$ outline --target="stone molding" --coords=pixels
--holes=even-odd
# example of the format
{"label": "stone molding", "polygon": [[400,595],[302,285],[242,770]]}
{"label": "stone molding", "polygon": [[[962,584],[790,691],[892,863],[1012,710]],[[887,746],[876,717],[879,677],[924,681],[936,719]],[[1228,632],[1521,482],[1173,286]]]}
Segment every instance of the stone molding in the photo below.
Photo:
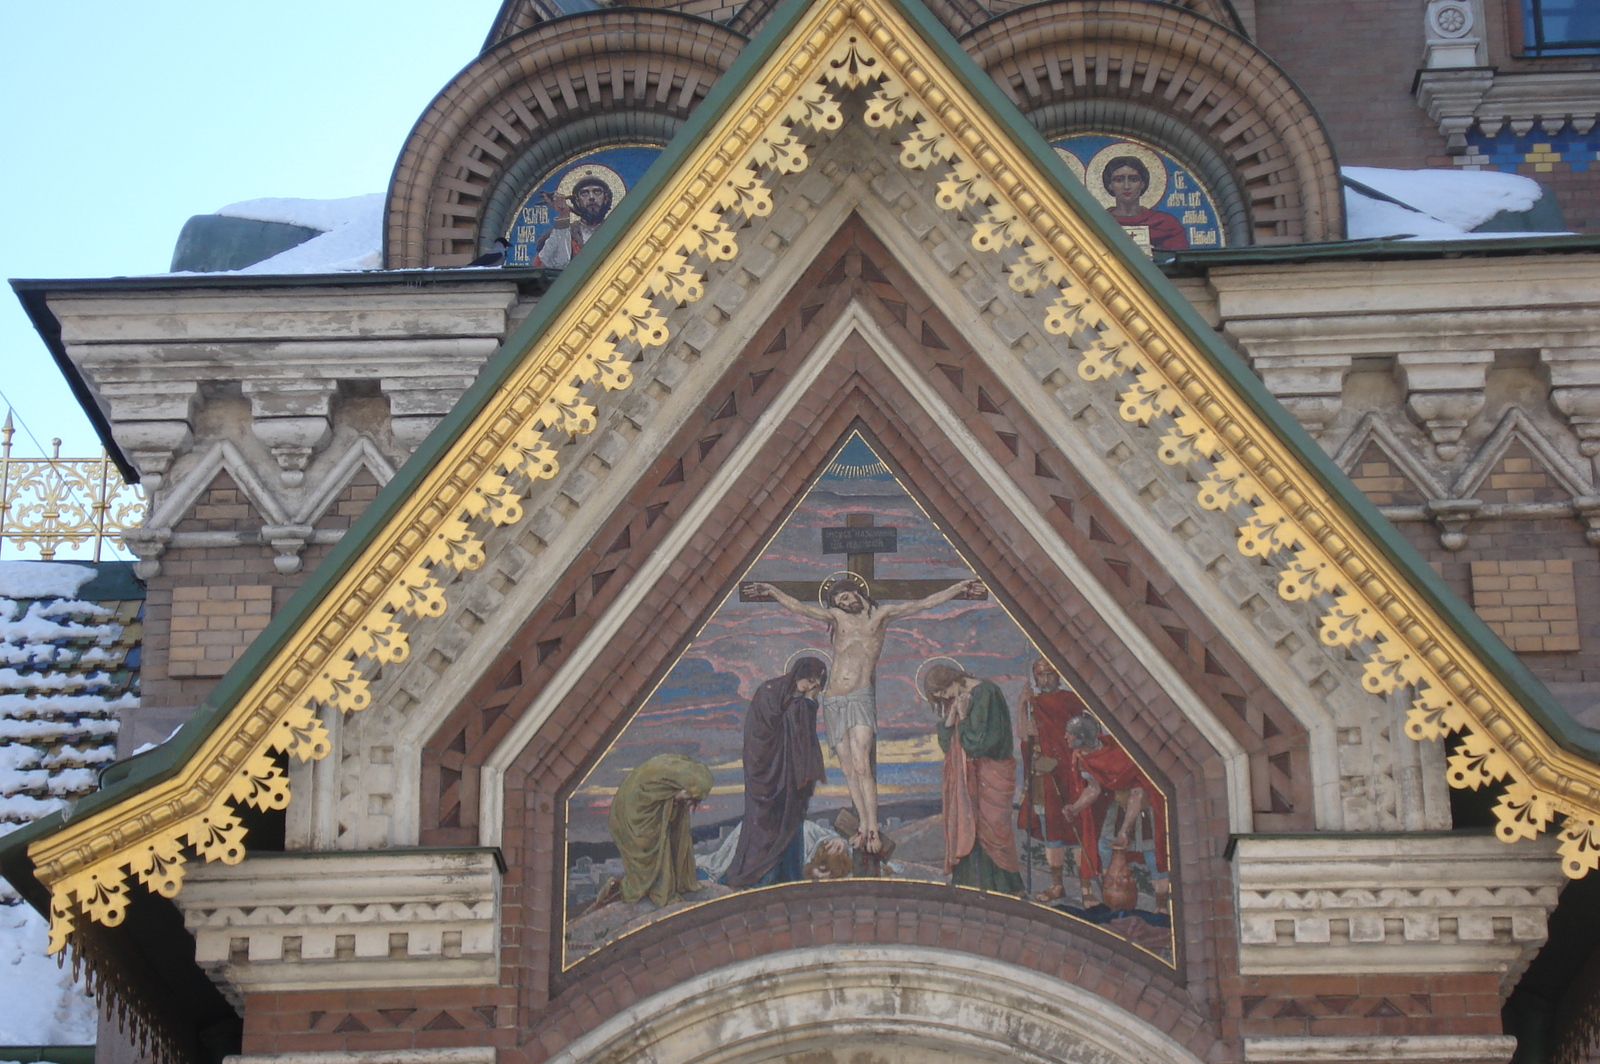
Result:
{"label": "stone molding", "polygon": [[1553,847],[1546,840],[1508,845],[1491,836],[1435,833],[1386,836],[1254,836],[1236,838],[1233,856],[1239,913],[1241,974],[1250,975],[1497,972],[1508,988],[1547,939],[1547,915],[1554,909],[1564,878]]}
{"label": "stone molding", "polygon": [[814,947],[771,954],[701,974],[635,1004],[590,1029],[550,1058],[550,1064],[611,1064],[646,1059],[658,1064],[723,1064],[776,1058],[780,1045],[786,1059],[800,1059],[807,1051],[877,1044],[918,1046],[916,1059],[932,1064],[1072,1061],[1095,1064],[1199,1064],[1199,1057],[1153,1024],[1081,988],[1026,969],[965,953],[924,947]]}
{"label": "stone molding", "polygon": [[495,1064],[497,1050],[492,1046],[475,1046],[425,1049],[359,1050],[249,1054],[235,1054],[224,1057],[223,1064]]}
{"label": "stone molding", "polygon": [[495,985],[499,976],[499,902],[501,879],[496,852],[485,849],[256,854],[237,865],[211,864],[191,872],[177,902],[196,941],[196,960],[230,996],[266,991],[484,985]]}
{"label": "stone molding", "polygon": [[1446,151],[1452,155],[1468,154],[1467,134],[1475,126],[1487,137],[1493,137],[1507,125],[1519,136],[1530,133],[1536,125],[1548,135],[1556,135],[1568,122],[1581,135],[1592,131],[1600,114],[1600,71],[1508,73],[1485,67],[1419,70],[1414,94],[1418,104],[1438,126],[1446,141]]}
{"label": "stone molding", "polygon": [[1600,304],[1593,295],[1600,284],[1600,256],[1585,255],[1540,261],[1481,258],[1436,262],[1357,262],[1302,266],[1288,273],[1277,267],[1219,267],[1208,272],[1206,295],[1215,297],[1218,326],[1248,357],[1266,385],[1313,435],[1322,435],[1342,412],[1344,382],[1358,358],[1393,357],[1410,416],[1425,430],[1439,457],[1448,462],[1460,456],[1459,440],[1484,406],[1486,375],[1498,352],[1533,352],[1535,372],[1548,381],[1550,406],[1561,415],[1585,458],[1600,454]]}
{"label": "stone molding", "polygon": [[1411,1035],[1407,1036],[1344,1037],[1336,1036],[1290,1036],[1246,1038],[1244,1060],[1250,1064],[1299,1064],[1303,1062],[1391,1062],[1395,1064],[1505,1064],[1516,1050],[1516,1038],[1508,1035]]}

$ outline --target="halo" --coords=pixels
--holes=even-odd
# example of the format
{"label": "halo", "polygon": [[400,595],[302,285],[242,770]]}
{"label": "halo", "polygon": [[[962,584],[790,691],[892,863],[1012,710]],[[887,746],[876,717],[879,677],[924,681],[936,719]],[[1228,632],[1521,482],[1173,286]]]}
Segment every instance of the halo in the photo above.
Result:
{"label": "halo", "polygon": [[787,674],[794,666],[797,660],[802,657],[817,657],[824,661],[831,674],[833,666],[831,652],[818,648],[803,648],[792,653],[786,661],[783,672]]}
{"label": "halo", "polygon": [[1086,170],[1085,165],[1077,156],[1067,149],[1059,146],[1053,146],[1058,156],[1066,167],[1080,183],[1086,183]]}
{"label": "halo", "polygon": [[590,177],[598,178],[607,185],[611,193],[613,210],[626,194],[627,188],[620,174],[609,166],[600,163],[584,162],[572,166],[557,182],[555,191],[558,195],[570,197],[577,182]]}
{"label": "halo", "polygon": [[963,664],[956,659],[946,656],[935,656],[927,659],[918,666],[914,681],[916,694],[919,700],[927,701],[923,683],[924,672],[934,664],[942,662],[951,664],[963,672],[967,672]]}
{"label": "halo", "polygon": [[818,590],[818,601],[820,606],[828,607],[828,593],[836,581],[843,580],[854,583],[862,592],[865,597],[870,598],[871,594],[870,586],[867,580],[858,574],[847,570],[841,570],[830,574],[819,583]]}
{"label": "halo", "polygon": [[1168,183],[1167,165],[1163,158],[1147,146],[1131,141],[1117,141],[1103,148],[1093,156],[1087,166],[1083,180],[1088,191],[1104,206],[1109,208],[1115,204],[1115,198],[1104,188],[1103,175],[1105,167],[1111,159],[1121,156],[1132,156],[1141,160],[1146,166],[1150,175],[1150,187],[1140,201],[1140,206],[1147,209],[1160,207],[1166,192]]}

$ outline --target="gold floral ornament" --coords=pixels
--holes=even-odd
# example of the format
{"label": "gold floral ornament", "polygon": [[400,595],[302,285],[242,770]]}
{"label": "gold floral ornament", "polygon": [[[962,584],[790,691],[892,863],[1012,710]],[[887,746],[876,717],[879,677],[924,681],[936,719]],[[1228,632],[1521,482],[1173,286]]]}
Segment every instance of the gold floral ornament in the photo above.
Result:
{"label": "gold floral ornament", "polygon": [[[115,806],[30,847],[38,877],[52,889],[50,953],[66,946],[79,913],[110,927],[124,920],[128,903],[127,875],[166,898],[180,892],[187,852],[231,865],[244,858],[246,830],[235,811],[240,804],[283,810],[291,799],[283,758],[320,759],[331,747],[319,713],[362,710],[371,703],[370,674],[375,665],[403,663],[411,653],[407,629],[416,618],[441,616],[447,608],[445,589],[454,574],[483,566],[487,529],[521,521],[526,485],[558,475],[557,442],[595,430],[599,414],[586,389],[623,390],[633,382],[632,353],[662,347],[670,338],[669,310],[704,297],[706,265],[735,259],[738,227],[773,210],[767,176],[800,173],[809,163],[799,126],[821,132],[840,128],[843,112],[816,79],[788,100],[771,94],[755,108],[760,135],[702,151],[647,223],[636,228],[631,247],[600,266],[547,330],[540,357],[528,359],[429,475],[404,512],[342,576],[319,609],[207,740],[181,779],[149,788],[129,809]],[[798,57],[809,67],[822,60],[815,47]]]}
{"label": "gold floral ornament", "polygon": [[0,429],[0,559],[9,550],[20,552],[36,547],[42,560],[53,560],[59,548],[89,545],[92,560],[99,562],[106,547],[124,550],[123,533],[142,524],[147,509],[142,488],[124,483],[116,466],[104,451],[97,458],[61,458],[59,440],[54,440],[53,457],[36,458],[14,457],[11,450],[15,429],[9,408]]}
{"label": "gold floral ornament", "polygon": [[851,40],[852,69],[885,71],[865,116],[870,126],[913,126],[901,143],[901,164],[917,170],[948,163],[934,198],[939,208],[974,214],[971,244],[978,251],[1009,255],[1006,268],[1011,289],[1050,300],[1041,320],[1047,332],[1072,340],[1079,354],[1078,374],[1087,381],[1119,382],[1119,416],[1142,427],[1164,426],[1156,454],[1165,464],[1210,466],[1196,486],[1199,505],[1213,511],[1244,511],[1236,543],[1241,554],[1280,562],[1279,596],[1330,603],[1318,626],[1322,643],[1364,650],[1363,688],[1380,697],[1404,686],[1415,693],[1406,731],[1416,740],[1459,736],[1447,776],[1450,786],[1473,789],[1508,780],[1496,809],[1499,837],[1508,842],[1541,834],[1558,814],[1566,817],[1560,849],[1566,874],[1577,878],[1600,866],[1600,797],[1592,765],[1576,774],[1554,771],[1547,753],[1533,750],[1527,737],[1544,734],[1489,675],[1469,676],[1460,662],[1476,658],[1458,642],[1446,654],[1442,620],[1396,594],[1405,579],[1384,571],[1361,532],[1340,521],[1335,500],[1303,490],[1316,481],[1200,359],[1181,356],[1188,344],[1137,305],[1140,286],[1127,269],[1116,269],[1107,250],[1086,226],[1048,213],[1022,180],[1004,190],[976,160],[982,156],[962,149],[952,131],[972,129],[945,94],[942,116],[889,73],[905,66],[894,55],[902,38],[883,35],[887,60],[873,63],[865,46]]}
{"label": "gold floral ornament", "polygon": [[898,139],[900,163],[936,174],[938,206],[970,217],[974,248],[1001,256],[1011,289],[1040,300],[1043,328],[1072,345],[1080,377],[1115,387],[1120,417],[1156,432],[1157,457],[1171,465],[1196,465],[1200,505],[1238,516],[1238,550],[1279,563],[1281,596],[1325,604],[1320,639],[1365,655],[1363,687],[1380,696],[1406,685],[1416,693],[1407,731],[1418,739],[1461,734],[1450,782],[1461,787],[1510,780],[1498,810],[1502,838],[1528,837],[1562,814],[1564,868],[1574,877],[1600,864],[1600,776],[1594,765],[1560,751],[1422,596],[1145,287],[1138,272],[1050,188],[1051,179],[991,113],[973,99],[918,30],[885,0],[831,0],[807,10],[758,78],[749,82],[547,325],[528,354],[275,653],[177,775],[64,827],[29,847],[39,879],[52,889],[52,950],[61,948],[78,913],[112,924],[126,911],[126,873],[168,897],[180,888],[185,844],[208,859],[238,861],[244,853],[235,804],[288,801],[287,783],[271,774],[281,756],[322,757],[329,746],[318,712],[358,710],[370,702],[367,675],[378,663],[405,661],[412,619],[443,614],[452,574],[482,566],[487,529],[520,521],[526,485],[558,474],[557,440],[595,429],[592,389],[620,390],[632,383],[629,356],[667,343],[672,308],[703,297],[707,267],[738,257],[738,226],[773,209],[768,181],[806,169],[802,126],[820,134],[842,127],[844,113],[828,87],[870,89],[864,121]]}

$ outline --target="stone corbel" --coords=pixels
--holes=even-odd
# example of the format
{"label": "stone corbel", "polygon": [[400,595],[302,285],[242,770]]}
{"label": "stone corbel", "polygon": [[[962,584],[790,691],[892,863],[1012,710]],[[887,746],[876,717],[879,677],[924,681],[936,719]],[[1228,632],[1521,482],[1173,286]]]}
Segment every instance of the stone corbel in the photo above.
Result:
{"label": "stone corbel", "polygon": [[1600,496],[1590,495],[1573,498],[1573,505],[1576,516],[1586,524],[1585,539],[1592,546],[1600,546]]}
{"label": "stone corbel", "polygon": [[1333,422],[1341,411],[1343,382],[1350,369],[1352,360],[1348,355],[1262,355],[1253,358],[1253,364],[1268,389],[1313,437],[1319,437]]}
{"label": "stone corbel", "polygon": [[160,575],[161,569],[160,559],[170,545],[173,537],[172,529],[141,527],[123,532],[122,539],[128,549],[134,553],[138,559],[134,564],[134,572],[140,579],[148,581]]}
{"label": "stone corbel", "polygon": [[1563,415],[1577,439],[1580,453],[1591,460],[1591,475],[1600,484],[1600,428],[1600,349],[1592,348],[1545,349],[1541,353],[1541,361],[1548,371],[1551,385],[1550,402]]}
{"label": "stone corbel", "polygon": [[302,565],[301,555],[315,530],[310,525],[264,525],[261,530],[261,537],[275,551],[274,566],[281,574],[290,575],[299,571]]}
{"label": "stone corbel", "polygon": [[1474,499],[1440,499],[1427,502],[1427,510],[1440,530],[1440,542],[1445,549],[1455,551],[1463,549],[1467,544],[1465,527],[1483,505],[1482,500]]}
{"label": "stone corbel", "polygon": [[148,492],[159,491],[165,474],[177,456],[188,450],[193,441],[193,417],[199,398],[198,382],[161,381],[102,384],[98,390],[108,406],[114,439],[139,470],[141,482]]}
{"label": "stone corbel", "polygon": [[385,378],[380,381],[382,391],[389,398],[391,415],[391,430],[397,443],[409,452],[414,450],[452,408],[476,378],[470,374],[441,376]]}
{"label": "stone corbel", "polygon": [[1448,462],[1459,455],[1461,438],[1472,419],[1485,405],[1486,372],[1493,359],[1493,351],[1476,352],[1417,352],[1400,354],[1397,358],[1397,367],[1407,391],[1407,409],[1427,432],[1440,459]]}
{"label": "stone corbel", "polygon": [[254,434],[271,452],[280,469],[280,480],[286,487],[297,487],[304,481],[304,472],[312,457],[332,439],[331,412],[337,383],[330,380],[289,381],[245,381],[242,390],[251,403]]}

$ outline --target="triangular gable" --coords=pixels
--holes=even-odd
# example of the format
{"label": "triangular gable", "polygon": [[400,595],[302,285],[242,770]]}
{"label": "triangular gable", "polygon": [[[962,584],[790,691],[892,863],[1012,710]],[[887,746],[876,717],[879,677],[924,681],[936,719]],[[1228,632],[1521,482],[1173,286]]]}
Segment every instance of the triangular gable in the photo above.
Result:
{"label": "triangular gable", "polygon": [[807,138],[828,135],[846,120],[840,97],[856,90],[869,95],[864,121],[898,139],[904,167],[943,171],[936,207],[976,215],[970,245],[1005,261],[1011,290],[1033,297],[1046,331],[1062,338],[1063,369],[1098,383],[1123,420],[1151,429],[1149,445],[1167,465],[1193,467],[1201,506],[1238,517],[1238,549],[1281,568],[1280,595],[1320,605],[1322,641],[1366,658],[1365,688],[1381,696],[1404,686],[1417,691],[1408,730],[1415,739],[1464,732],[1451,782],[1472,787],[1511,778],[1499,808],[1501,838],[1532,837],[1563,813],[1565,869],[1574,876],[1600,864],[1600,771],[1549,737],[1562,718],[1530,675],[1451,596],[1071,178],[1049,149],[916,0],[791,0],[616,214],[611,231],[562,277],[469,393],[224,682],[184,734],[79,806],[70,824],[52,819],[7,841],[8,875],[33,875],[51,891],[53,949],[60,949],[80,914],[113,925],[126,913],[130,876],[168,898],[181,890],[186,845],[210,860],[242,860],[245,830],[233,807],[283,808],[290,796],[277,754],[322,758],[330,747],[317,708],[364,709],[373,667],[405,659],[412,619],[440,615],[454,573],[483,565],[485,529],[522,520],[520,483],[555,475],[559,440],[594,429],[596,401],[631,384],[631,356],[667,341],[673,307],[701,299],[708,265],[739,259],[741,221],[771,211],[771,187],[807,167]]}
{"label": "triangular gable", "polygon": [[1480,498],[1487,492],[1495,496],[1486,500],[1494,503],[1549,502],[1589,496],[1594,491],[1590,476],[1561,454],[1521,409],[1513,407],[1507,412],[1458,479],[1456,493],[1461,498]]}
{"label": "triangular gable", "polygon": [[1334,459],[1366,497],[1379,506],[1423,505],[1430,500],[1448,498],[1450,493],[1426,465],[1417,459],[1413,450],[1385,423],[1369,413],[1362,420],[1340,448]]}

